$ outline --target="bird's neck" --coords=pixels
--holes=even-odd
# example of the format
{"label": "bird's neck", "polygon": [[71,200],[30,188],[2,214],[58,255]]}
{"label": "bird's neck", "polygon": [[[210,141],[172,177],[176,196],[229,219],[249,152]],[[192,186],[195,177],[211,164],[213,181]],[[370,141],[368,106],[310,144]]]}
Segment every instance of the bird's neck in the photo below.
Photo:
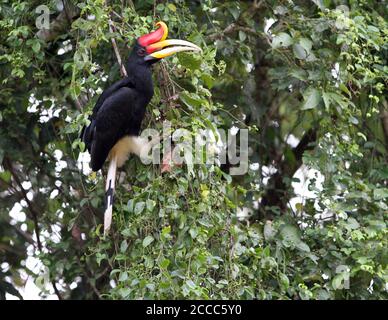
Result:
{"label": "bird's neck", "polygon": [[126,67],[128,75],[133,81],[138,91],[143,93],[146,98],[151,99],[153,95],[153,87],[152,74],[149,66],[141,65],[137,65],[127,64],[127,67]]}

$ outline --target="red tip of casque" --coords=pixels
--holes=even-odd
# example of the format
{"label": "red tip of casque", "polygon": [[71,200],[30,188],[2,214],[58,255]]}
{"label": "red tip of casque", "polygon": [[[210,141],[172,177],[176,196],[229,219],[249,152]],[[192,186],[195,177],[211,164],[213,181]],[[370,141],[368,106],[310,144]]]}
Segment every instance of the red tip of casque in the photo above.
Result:
{"label": "red tip of casque", "polygon": [[160,41],[165,39],[167,37],[167,33],[168,31],[167,27],[164,22],[160,22],[156,24],[160,26],[159,27],[158,29],[148,34],[139,37],[138,42],[141,46],[145,47],[149,45]]}

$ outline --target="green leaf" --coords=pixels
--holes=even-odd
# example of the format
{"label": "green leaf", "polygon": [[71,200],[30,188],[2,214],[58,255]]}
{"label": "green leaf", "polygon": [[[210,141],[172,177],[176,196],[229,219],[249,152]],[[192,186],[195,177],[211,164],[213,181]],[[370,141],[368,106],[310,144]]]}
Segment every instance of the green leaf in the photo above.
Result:
{"label": "green leaf", "polygon": [[149,269],[153,268],[154,264],[154,259],[153,261],[152,257],[148,256],[145,256],[144,259],[144,266]]}
{"label": "green leaf", "polygon": [[232,176],[231,176],[228,174],[222,171],[222,175],[226,180],[228,184],[232,183]]}
{"label": "green leaf", "polygon": [[143,211],[145,207],[145,202],[141,201],[142,202],[137,202],[135,206],[134,213],[137,215],[143,212]]}
{"label": "green leaf", "polygon": [[247,38],[246,33],[240,30],[239,33],[239,40],[242,42],[244,42],[246,39]]}
{"label": "green leaf", "polygon": [[279,276],[279,282],[281,286],[284,290],[287,290],[289,287],[290,282],[288,277],[283,273],[280,273]]}
{"label": "green leaf", "polygon": [[128,247],[128,244],[126,240],[123,240],[121,243],[120,247],[120,251],[121,253],[125,253]]}
{"label": "green leaf", "polygon": [[360,228],[360,225],[357,220],[351,217],[349,217],[346,222],[346,226],[351,229],[356,229]]}
{"label": "green leaf", "polygon": [[274,237],[276,233],[276,232],[273,227],[271,222],[268,221],[264,226],[264,238],[267,240],[272,240]]}
{"label": "green leaf", "polygon": [[284,15],[289,11],[287,7],[283,6],[276,6],[274,10],[274,14],[279,15]]}
{"label": "green leaf", "polygon": [[121,272],[119,276],[119,279],[117,279],[121,282],[126,281],[128,278],[128,273],[126,272]]}
{"label": "green leaf", "polygon": [[293,225],[286,225],[281,228],[280,234],[283,240],[284,240],[295,245],[299,243],[300,243],[300,230],[296,227]]}
{"label": "green leaf", "polygon": [[343,96],[333,92],[334,93],[329,93],[330,96],[332,101],[338,102],[336,103],[341,106],[342,109],[345,109],[347,106],[348,105],[346,101],[345,101]]}
{"label": "green leaf", "polygon": [[198,233],[197,229],[195,228],[190,228],[189,230],[190,236],[194,239],[197,237]]}
{"label": "green leaf", "polygon": [[132,234],[131,229],[128,228],[124,229],[122,232],[121,230],[121,234],[125,237],[131,237]]}
{"label": "green leaf", "polygon": [[323,0],[312,0],[312,2],[313,2],[318,6],[320,10],[324,10],[326,8]]}
{"label": "green leaf", "polygon": [[179,58],[178,58],[181,65],[191,70],[196,70],[200,68],[201,64],[201,60],[198,56],[191,54],[185,53],[183,53],[179,55]]}
{"label": "green leaf", "polygon": [[127,205],[128,210],[130,213],[134,212],[134,201],[135,200],[132,199],[128,200]]}
{"label": "green leaf", "polygon": [[297,248],[301,251],[306,252],[310,252],[310,248],[305,242],[301,241],[299,241],[296,245]]}
{"label": "green leaf", "polygon": [[293,45],[293,52],[295,57],[301,60],[305,60],[307,57],[307,52],[303,47],[303,46],[297,43]]}
{"label": "green leaf", "polygon": [[313,109],[318,105],[321,100],[321,96],[319,91],[317,89],[313,88],[310,87],[305,93],[304,95],[305,101],[301,108],[301,110],[306,110]]}
{"label": "green leaf", "polygon": [[210,74],[205,73],[201,75],[201,78],[202,80],[209,89],[211,89],[213,87],[215,80]]}
{"label": "green leaf", "polygon": [[130,294],[132,291],[132,289],[130,288],[120,288],[119,290],[119,294],[120,294],[122,298],[126,299]]}
{"label": "green leaf", "polygon": [[378,189],[374,189],[373,194],[374,199],[377,200],[382,200],[386,198],[388,198],[388,188],[376,188]]}
{"label": "green leaf", "polygon": [[96,261],[98,265],[100,265],[102,260],[103,260],[107,259],[107,255],[104,253],[97,252],[96,255]]}
{"label": "green leaf", "polygon": [[91,204],[94,208],[98,208],[99,207],[100,199],[96,197],[94,197],[93,199],[92,197]]}
{"label": "green leaf", "polygon": [[145,238],[144,239],[142,243],[142,246],[145,248],[153,242],[154,240],[153,236],[148,236]]}
{"label": "green leaf", "polygon": [[238,8],[236,7],[228,7],[228,9],[232,15],[235,20],[237,20],[240,14],[240,12]]}
{"label": "green leaf", "polygon": [[349,120],[352,124],[356,125],[360,123],[359,122],[358,119],[353,116],[349,116]]}
{"label": "green leaf", "polygon": [[176,12],[177,9],[175,5],[171,3],[167,4],[167,6],[169,9],[170,10],[174,12]]}
{"label": "green leaf", "polygon": [[310,39],[306,38],[302,38],[299,40],[299,44],[305,49],[307,54],[310,54],[310,52],[312,48],[312,41]]}
{"label": "green leaf", "polygon": [[368,25],[367,27],[368,31],[372,33],[376,33],[379,34],[380,32],[380,30],[376,27],[372,25]]}
{"label": "green leaf", "polygon": [[202,102],[202,101],[200,98],[193,94],[189,94],[188,92],[181,92],[180,94],[180,98],[183,103],[191,110],[201,106]]}
{"label": "green leaf", "polygon": [[79,143],[79,148],[81,152],[84,152],[86,147],[85,143],[82,141]]}
{"label": "green leaf", "polygon": [[308,77],[308,72],[301,68],[293,68],[289,73],[290,75],[299,80],[306,81]]}
{"label": "green leaf", "polygon": [[361,132],[357,132],[357,136],[359,136],[363,138],[365,142],[366,140],[367,142],[367,138],[365,134]]}
{"label": "green leaf", "polygon": [[11,179],[11,172],[9,171],[2,171],[4,172],[0,172],[0,179],[1,179],[6,182],[9,183]]}
{"label": "green leaf", "polygon": [[331,99],[329,94],[325,92],[324,93],[323,91],[322,96],[326,110],[329,110]]}
{"label": "green leaf", "polygon": [[161,233],[162,238],[168,238],[171,232],[171,226],[167,226],[162,229],[162,235]]}
{"label": "green leaf", "polygon": [[342,83],[340,83],[339,88],[350,97],[351,95],[351,94],[347,87]]}
{"label": "green leaf", "polygon": [[163,259],[160,264],[159,264],[161,268],[166,269],[167,269],[170,264],[170,260],[168,259]]}
{"label": "green leaf", "polygon": [[164,4],[160,3],[156,6],[156,10],[159,11],[163,11],[164,9]]}
{"label": "green leaf", "polygon": [[281,48],[282,47],[286,47],[290,46],[293,42],[293,40],[289,34],[282,32],[278,34],[273,38],[272,43],[271,45],[273,49]]}
{"label": "green leaf", "polygon": [[39,41],[35,41],[32,46],[32,50],[36,53],[38,53],[40,51],[41,45]]}
{"label": "green leaf", "polygon": [[72,144],[72,149],[76,149],[78,146],[80,142],[80,139],[78,138],[74,140]]}
{"label": "green leaf", "polygon": [[195,289],[196,287],[195,283],[191,280],[187,280],[186,283],[187,286],[191,289]]}
{"label": "green leaf", "polygon": [[117,273],[121,272],[120,271],[120,269],[113,269],[110,273],[110,277],[111,277]]}
{"label": "green leaf", "polygon": [[147,199],[146,203],[147,211],[152,212],[156,204],[156,202],[155,201],[151,199]]}
{"label": "green leaf", "polygon": [[339,274],[335,276],[332,281],[332,285],[334,290],[338,290],[338,289],[342,288],[342,283],[344,279],[344,278],[343,274]]}

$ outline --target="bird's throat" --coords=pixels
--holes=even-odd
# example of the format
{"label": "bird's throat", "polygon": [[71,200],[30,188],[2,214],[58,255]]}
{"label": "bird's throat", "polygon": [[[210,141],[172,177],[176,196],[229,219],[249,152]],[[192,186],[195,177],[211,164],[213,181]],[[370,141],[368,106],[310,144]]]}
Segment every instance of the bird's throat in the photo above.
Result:
{"label": "bird's throat", "polygon": [[151,66],[146,65],[132,64],[128,63],[127,68],[128,77],[132,77],[131,78],[136,85],[136,90],[139,92],[143,93],[145,97],[149,98],[149,101],[152,97],[154,92],[153,88],[152,73],[150,67]]}

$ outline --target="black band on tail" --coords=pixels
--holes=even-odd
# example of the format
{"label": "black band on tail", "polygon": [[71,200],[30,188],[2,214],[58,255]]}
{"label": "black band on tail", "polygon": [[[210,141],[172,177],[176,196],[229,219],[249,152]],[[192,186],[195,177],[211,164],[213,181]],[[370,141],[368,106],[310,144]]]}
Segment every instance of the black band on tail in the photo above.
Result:
{"label": "black band on tail", "polygon": [[[113,206],[114,200],[114,190],[111,185],[112,183],[111,179],[109,182],[109,186],[107,190],[106,189],[105,198],[105,206],[104,210],[106,210],[107,209],[109,205]],[[110,198],[110,202],[109,200]]]}

